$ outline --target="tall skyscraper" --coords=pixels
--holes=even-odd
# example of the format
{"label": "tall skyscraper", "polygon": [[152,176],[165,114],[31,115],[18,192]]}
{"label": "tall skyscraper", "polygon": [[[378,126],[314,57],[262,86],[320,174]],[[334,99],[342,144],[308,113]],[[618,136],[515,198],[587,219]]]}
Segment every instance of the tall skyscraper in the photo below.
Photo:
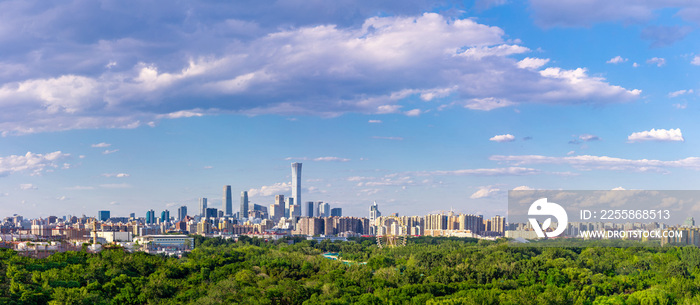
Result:
{"label": "tall skyscraper", "polygon": [[200,212],[199,215],[202,217],[206,217],[207,203],[207,198],[200,198],[199,203],[200,208]]}
{"label": "tall skyscraper", "polygon": [[292,198],[294,199],[294,203],[298,204],[302,204],[301,197],[301,181],[302,167],[302,163],[296,163],[296,162],[291,164],[292,170]]}
{"label": "tall skyscraper", "polygon": [[314,217],[314,202],[312,201],[310,201],[306,203],[305,208],[306,208],[306,212],[304,215],[304,216],[309,217]]}
{"label": "tall skyscraper", "polygon": [[291,206],[295,205],[294,204],[294,198],[286,198],[285,203],[285,217],[287,217],[287,218],[291,216]]}
{"label": "tall skyscraper", "polygon": [[178,221],[182,221],[187,215],[187,207],[185,206],[180,206],[182,207],[178,208]]}
{"label": "tall skyscraper", "polygon": [[323,217],[322,210],[323,203],[322,201],[318,201],[314,206],[314,216],[317,217]]}
{"label": "tall skyscraper", "polygon": [[330,207],[329,203],[320,203],[319,208],[320,214],[321,216],[319,217],[330,217]]}
{"label": "tall skyscraper", "polygon": [[169,221],[170,219],[170,215],[169,210],[165,210],[161,212],[161,222],[163,222],[164,223]]}
{"label": "tall skyscraper", "polygon": [[152,210],[147,211],[146,219],[146,223],[148,224],[152,224],[156,222],[155,217],[155,211],[151,209]]}
{"label": "tall skyscraper", "polygon": [[223,209],[226,216],[230,216],[233,214],[232,209],[232,201],[231,186],[229,185],[225,185],[224,187],[223,204],[222,211]]}
{"label": "tall skyscraper", "polygon": [[249,204],[247,191],[242,191],[241,193],[241,197],[240,210],[239,217],[240,219],[247,218],[248,218]]}

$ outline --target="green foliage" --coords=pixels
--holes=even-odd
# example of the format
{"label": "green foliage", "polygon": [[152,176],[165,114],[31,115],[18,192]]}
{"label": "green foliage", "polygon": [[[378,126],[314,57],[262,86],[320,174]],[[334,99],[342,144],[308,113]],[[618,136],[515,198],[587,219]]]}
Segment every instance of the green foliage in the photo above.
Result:
{"label": "green foliage", "polygon": [[[45,259],[33,259],[20,256],[10,250],[0,248],[0,304],[317,304],[617,304],[623,305],[662,304],[700,304],[700,250],[694,247],[622,248],[606,247],[511,247],[503,240],[494,242],[469,239],[420,237],[410,239],[406,247],[379,250],[369,238],[357,238],[347,242],[315,241],[293,238],[267,242],[256,238],[241,238],[238,242],[224,239],[195,237],[196,249],[181,259],[137,253],[127,253],[121,248],[108,249],[98,254],[79,252],[58,253]],[[328,259],[320,255],[326,252],[339,253],[344,262]]]}

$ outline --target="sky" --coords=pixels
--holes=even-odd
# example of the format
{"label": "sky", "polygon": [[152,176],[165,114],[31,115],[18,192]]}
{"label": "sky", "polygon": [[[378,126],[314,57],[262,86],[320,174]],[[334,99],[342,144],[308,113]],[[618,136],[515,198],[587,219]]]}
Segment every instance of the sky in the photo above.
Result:
{"label": "sky", "polygon": [[375,200],[384,214],[419,215],[449,210],[493,216],[506,214],[508,189],[648,189],[693,190],[700,179],[700,127],[698,123],[700,59],[700,2],[688,0],[601,0],[353,1],[291,0],[269,1],[0,1],[0,216],[96,215],[98,210],[110,210],[113,216],[144,215],[148,209],[174,211],[183,204],[195,215],[200,197],[208,197],[210,206],[220,208],[224,185],[232,185],[236,212],[239,192],[248,190],[252,204],[270,205],[277,194],[291,195],[291,162],[302,162],[302,201],[325,201],[350,216],[368,216],[369,207]]}

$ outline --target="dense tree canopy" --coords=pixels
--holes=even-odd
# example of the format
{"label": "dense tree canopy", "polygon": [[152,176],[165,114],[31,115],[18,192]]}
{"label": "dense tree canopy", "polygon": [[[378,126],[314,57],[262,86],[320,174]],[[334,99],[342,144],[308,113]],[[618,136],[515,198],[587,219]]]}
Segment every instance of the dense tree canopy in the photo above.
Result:
{"label": "dense tree canopy", "polygon": [[[609,247],[543,248],[509,246],[505,241],[492,242],[451,238],[412,238],[407,246],[390,249],[378,249],[371,239],[358,239],[346,242],[315,242],[297,238],[271,242],[243,237],[239,242],[196,237],[197,248],[184,258],[179,259],[139,253],[127,253],[120,249],[105,250],[98,254],[82,252],[68,252],[55,254],[45,259],[34,259],[20,256],[12,250],[0,249],[0,304],[325,304],[631,304],[700,304],[700,250],[694,247],[622,248]],[[339,252],[344,262],[323,258],[324,252]]]}

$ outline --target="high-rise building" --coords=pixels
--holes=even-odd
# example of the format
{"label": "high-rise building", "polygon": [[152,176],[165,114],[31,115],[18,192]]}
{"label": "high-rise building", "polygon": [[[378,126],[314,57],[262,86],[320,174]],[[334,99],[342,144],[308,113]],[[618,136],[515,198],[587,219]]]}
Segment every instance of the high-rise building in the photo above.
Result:
{"label": "high-rise building", "polygon": [[180,206],[182,207],[178,208],[178,221],[182,221],[187,215],[187,207],[185,206]]}
{"label": "high-rise building", "polygon": [[296,205],[296,204],[290,206],[290,212],[289,210],[290,217],[301,217],[301,205]]}
{"label": "high-rise building", "polygon": [[292,170],[292,198],[294,199],[294,203],[298,204],[302,204],[301,197],[301,183],[302,167],[302,163],[296,163],[296,162],[291,164]]}
{"label": "high-rise building", "polygon": [[325,202],[327,203],[321,203],[319,206],[320,216],[318,217],[327,217],[331,216],[330,213],[330,207],[329,203]]}
{"label": "high-rise building", "polygon": [[161,212],[161,222],[163,222],[164,223],[169,221],[170,219],[170,217],[169,210],[165,210]]}
{"label": "high-rise building", "polygon": [[218,216],[218,209],[214,208],[207,208],[205,212],[205,213],[204,217],[211,218],[217,218]]}
{"label": "high-rise building", "polygon": [[239,218],[247,218],[248,216],[249,206],[248,195],[247,191],[242,191],[241,194],[240,210],[239,214]]}
{"label": "high-rise building", "polygon": [[199,201],[200,213],[198,214],[202,217],[206,217],[207,203],[207,198],[200,198]]}
{"label": "high-rise building", "polygon": [[319,201],[314,204],[314,213],[315,217],[323,217],[322,210],[323,201]]}
{"label": "high-rise building", "polygon": [[294,198],[286,198],[285,203],[285,217],[289,218],[291,214],[290,209],[292,208],[290,207],[294,205]]}
{"label": "high-rise building", "polygon": [[110,217],[110,211],[102,210],[100,211],[98,211],[98,217],[97,217],[99,221],[107,221]]}
{"label": "high-rise building", "polygon": [[130,216],[130,220],[132,220],[136,219],[135,213],[130,213],[129,216],[130,214],[129,218]]}
{"label": "high-rise building", "polygon": [[225,184],[223,192],[224,190],[222,205],[223,205],[222,210],[224,210],[226,216],[230,216],[233,214],[232,209],[232,198],[231,187],[230,185],[226,185]]}
{"label": "high-rise building", "polygon": [[375,220],[381,216],[381,212],[378,210],[378,206],[376,202],[376,200],[370,207],[370,212],[369,216],[370,224],[373,225],[374,225]]}
{"label": "high-rise building", "polygon": [[335,216],[342,217],[342,208],[334,208],[330,210],[330,213],[332,217]]}
{"label": "high-rise building", "polygon": [[305,204],[306,212],[303,216],[310,217],[314,217],[314,202],[312,201],[310,201]]}
{"label": "high-rise building", "polygon": [[147,211],[146,219],[146,223],[148,224],[152,224],[156,222],[155,217],[155,211],[151,209],[152,210]]}

